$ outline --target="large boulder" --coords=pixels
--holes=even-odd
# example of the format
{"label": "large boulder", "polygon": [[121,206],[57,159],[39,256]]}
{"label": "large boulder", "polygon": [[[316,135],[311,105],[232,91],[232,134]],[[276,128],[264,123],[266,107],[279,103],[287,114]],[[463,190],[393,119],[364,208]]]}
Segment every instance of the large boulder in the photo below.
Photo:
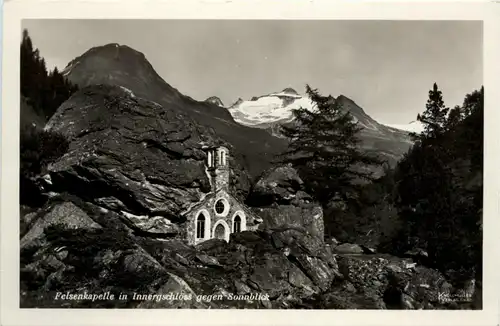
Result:
{"label": "large boulder", "polygon": [[[20,246],[21,250],[30,247],[43,245],[42,244],[46,241],[45,230],[52,226],[58,226],[67,229],[98,229],[102,227],[99,224],[95,222],[81,209],[71,202],[63,202],[47,207],[42,213],[43,216],[38,218],[33,224],[29,230],[21,239]],[[35,218],[36,213],[31,213],[30,221]]]}
{"label": "large boulder", "polygon": [[336,253],[345,254],[360,254],[364,252],[363,248],[360,245],[356,244],[347,243],[343,243],[339,245],[337,245],[334,249],[334,250]]}
{"label": "large boulder", "polygon": [[302,227],[311,234],[321,239],[324,237],[324,232],[323,211],[320,205],[313,201],[312,197],[304,191],[304,183],[300,178],[296,170],[289,166],[281,166],[276,168],[266,171],[255,184],[249,196],[248,202],[253,208],[257,215],[263,218],[263,222],[260,227],[263,229],[285,226],[294,227]]}
{"label": "large boulder", "polygon": [[[81,89],[62,105],[46,125],[46,129],[57,131],[63,134],[70,142],[69,152],[49,167],[50,183],[46,185],[48,189],[57,192],[68,192],[111,210],[149,218],[167,217],[175,222],[181,212],[200,200],[204,194],[211,190],[205,167],[206,153],[202,150],[205,145],[221,144],[222,142],[210,128],[201,126],[184,113],[174,110],[167,110],[157,103],[140,98],[122,87],[96,85]],[[234,178],[232,185],[235,194],[244,195],[249,189],[249,178],[237,160],[231,160]],[[170,227],[157,222],[140,221],[132,218],[131,222],[136,222],[138,228],[158,233],[169,232]]]}
{"label": "large boulder", "polygon": [[249,200],[255,204],[261,206],[274,203],[285,204],[289,204],[298,200],[311,200],[310,196],[302,192],[304,183],[298,174],[296,170],[289,166],[280,166],[265,172],[256,183],[253,188]]}
{"label": "large boulder", "polygon": [[259,228],[263,229],[270,228],[274,228],[283,226],[294,227],[302,227],[309,233],[320,239],[323,239],[324,235],[323,211],[320,205],[314,203],[310,203],[299,206],[285,205],[279,205],[276,207],[256,207],[252,209],[257,215],[261,217],[263,221]]}

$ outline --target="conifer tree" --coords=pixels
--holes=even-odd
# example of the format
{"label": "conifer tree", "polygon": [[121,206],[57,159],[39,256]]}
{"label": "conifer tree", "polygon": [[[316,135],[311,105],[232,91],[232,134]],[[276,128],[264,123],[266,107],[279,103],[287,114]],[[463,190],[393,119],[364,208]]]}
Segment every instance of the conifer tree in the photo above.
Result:
{"label": "conifer tree", "polygon": [[373,173],[365,169],[366,165],[379,165],[383,162],[375,157],[362,152],[358,147],[359,140],[357,135],[361,128],[349,113],[333,97],[320,95],[317,90],[307,85],[306,91],[316,108],[312,111],[303,108],[292,110],[296,121],[292,126],[282,126],[282,132],[290,141],[288,148],[281,156],[282,162],[290,164],[296,168],[308,189],[309,193],[322,203],[326,204],[335,197],[346,201],[350,195],[356,194],[359,190],[359,180],[373,180]]}
{"label": "conifer tree", "polygon": [[33,107],[34,111],[45,120],[49,119],[63,102],[68,99],[70,95],[76,91],[77,87],[71,83],[56,69],[48,73],[45,60],[40,54],[38,49],[35,49],[27,30],[23,30],[23,34],[20,52],[21,60],[21,84],[20,86],[21,94],[28,99],[29,105]]}
{"label": "conifer tree", "polygon": [[[57,109],[77,88],[64,78],[56,68],[51,72],[47,71],[46,62],[40,55],[39,50],[35,49],[27,30],[23,30],[22,39],[20,50],[21,67],[20,76],[20,90],[22,98],[26,100],[26,104],[32,107],[38,119],[47,121]],[[69,143],[62,135],[49,131],[40,130],[30,123],[23,125],[20,131],[20,202],[29,205],[38,205],[40,197],[39,189],[34,182],[34,178],[45,170],[47,164],[57,159],[68,149]]]}
{"label": "conifer tree", "polygon": [[480,108],[484,105],[483,100],[484,102],[484,87],[480,87],[482,88],[466,95],[463,104],[462,108],[463,106],[462,112],[463,110],[464,117],[470,116],[471,114],[475,112],[480,111]]}
{"label": "conifer tree", "polygon": [[447,131],[453,130],[463,119],[463,111],[461,107],[459,106],[455,106],[454,108],[450,110],[447,119],[445,123],[444,130]]}
{"label": "conifer tree", "polygon": [[431,139],[436,138],[444,132],[447,116],[449,109],[445,107],[442,95],[442,92],[438,88],[437,84],[434,82],[433,89],[429,91],[429,98],[426,105],[426,110],[421,114],[417,115],[417,120],[424,124],[424,131],[419,135],[412,133],[412,136],[416,138],[424,138]]}
{"label": "conifer tree", "polygon": [[[397,188],[396,204],[404,226],[401,239],[408,242],[396,245],[405,250],[415,246],[423,248],[428,251],[430,262],[443,271],[454,270],[463,279],[473,277],[479,269],[481,257],[481,232],[479,228],[482,204],[483,106],[483,88],[466,96],[463,107],[455,107],[449,114],[443,124],[438,125],[444,127],[436,137],[430,128],[420,136],[420,140],[398,164],[395,177]],[[436,114],[440,119],[444,116]]]}

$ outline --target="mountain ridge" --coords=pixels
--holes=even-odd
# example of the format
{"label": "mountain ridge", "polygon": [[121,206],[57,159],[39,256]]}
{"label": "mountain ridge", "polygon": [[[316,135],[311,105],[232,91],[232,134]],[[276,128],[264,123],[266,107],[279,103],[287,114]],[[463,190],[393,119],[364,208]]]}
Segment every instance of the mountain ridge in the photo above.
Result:
{"label": "mountain ridge", "polygon": [[63,71],[67,79],[83,88],[92,85],[115,85],[124,87],[137,97],[146,99],[160,105],[165,109],[187,114],[197,123],[214,130],[223,141],[231,147],[235,157],[239,159],[252,176],[256,177],[264,170],[268,168],[275,155],[285,149],[286,142],[271,135],[266,131],[242,125],[235,121],[227,109],[206,101],[198,101],[181,93],[158,75],[143,53],[124,45],[112,43],[101,46],[93,47],[71,61]]}

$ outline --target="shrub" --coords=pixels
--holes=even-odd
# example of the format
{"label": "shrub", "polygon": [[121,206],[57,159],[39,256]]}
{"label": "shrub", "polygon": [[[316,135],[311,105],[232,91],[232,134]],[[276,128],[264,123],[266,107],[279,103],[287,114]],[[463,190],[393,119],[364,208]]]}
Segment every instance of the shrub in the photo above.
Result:
{"label": "shrub", "polygon": [[40,193],[39,188],[34,178],[39,175],[45,172],[47,165],[53,162],[62,156],[69,149],[69,143],[65,137],[61,134],[56,132],[42,130],[26,124],[21,130],[20,135],[20,203],[31,206],[40,206],[44,200]]}
{"label": "shrub", "polygon": [[30,177],[40,174],[48,164],[54,161],[63,155],[69,149],[69,143],[63,135],[57,132],[42,130],[32,126],[26,126],[21,129],[20,138],[20,152],[21,174],[25,176]]}

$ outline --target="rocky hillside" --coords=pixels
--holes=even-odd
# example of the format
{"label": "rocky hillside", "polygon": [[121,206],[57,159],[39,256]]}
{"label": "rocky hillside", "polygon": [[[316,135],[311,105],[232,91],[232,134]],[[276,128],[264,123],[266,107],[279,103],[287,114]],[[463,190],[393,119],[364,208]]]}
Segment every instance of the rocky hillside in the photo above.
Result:
{"label": "rocky hillside", "polygon": [[[293,123],[293,119],[292,109],[305,108],[309,110],[314,110],[314,105],[309,98],[303,96],[293,89],[286,88],[280,92],[276,92],[262,96],[254,97],[250,100],[246,101],[240,99],[230,107],[228,109],[235,120],[242,124],[256,128],[269,130],[275,136],[280,137],[279,125]],[[336,99],[332,97],[332,101],[336,101],[340,102],[344,109],[350,112],[354,118],[363,129],[360,134],[361,142],[362,147],[368,151],[373,151],[383,155],[388,160],[391,165],[394,165],[410,147],[412,143],[409,137],[408,132],[381,124],[369,116],[363,109],[350,99],[340,94]]]}
{"label": "rocky hillside", "polygon": [[[32,212],[23,209],[21,217],[21,307],[86,308],[267,308],[374,309],[443,309],[472,308],[478,293],[460,302],[451,299],[465,289],[455,289],[437,272],[414,263],[411,258],[403,259],[390,256],[364,253],[360,246],[349,244],[327,244],[298,227],[285,227],[232,234],[229,243],[214,238],[193,248],[178,240],[162,240],[139,234],[126,226],[118,214],[72,196],[60,195],[51,199],[42,209]],[[76,301],[56,297],[57,293],[81,295]],[[84,293],[102,295],[92,301]]]}

